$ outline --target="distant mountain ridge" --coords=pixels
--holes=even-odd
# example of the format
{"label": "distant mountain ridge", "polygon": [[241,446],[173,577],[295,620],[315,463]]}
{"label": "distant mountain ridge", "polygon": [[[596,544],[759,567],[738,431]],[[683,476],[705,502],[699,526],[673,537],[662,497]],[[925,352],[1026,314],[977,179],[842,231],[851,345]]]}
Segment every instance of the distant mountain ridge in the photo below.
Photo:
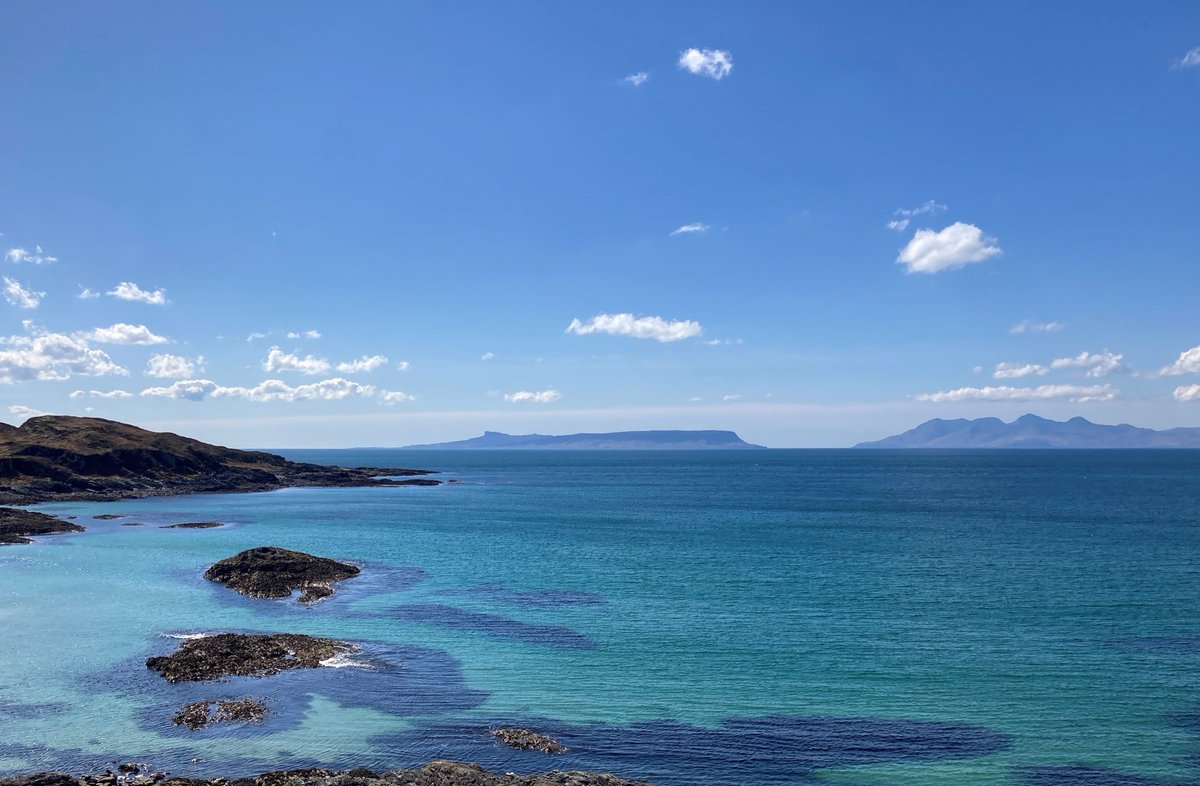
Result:
{"label": "distant mountain ridge", "polygon": [[855,448],[980,448],[1065,449],[1200,448],[1200,428],[1175,428],[1161,431],[1124,424],[1116,425],[1096,424],[1078,416],[1067,421],[1054,421],[1031,414],[1027,414],[1008,424],[995,417],[951,420],[932,419],[902,434],[876,441],[859,443]]}
{"label": "distant mountain ridge", "polygon": [[566,435],[512,435],[486,430],[482,436],[463,440],[420,445],[406,445],[404,449],[473,450],[717,450],[738,449],[764,449],[763,447],[745,442],[735,432],[716,430],[652,430],[602,433],[582,433]]}

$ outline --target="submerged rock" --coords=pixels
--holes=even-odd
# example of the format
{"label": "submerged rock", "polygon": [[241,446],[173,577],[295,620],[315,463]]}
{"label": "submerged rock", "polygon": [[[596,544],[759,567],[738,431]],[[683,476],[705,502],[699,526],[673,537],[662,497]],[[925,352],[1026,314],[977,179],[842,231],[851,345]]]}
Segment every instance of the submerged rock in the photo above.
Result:
{"label": "submerged rock", "polygon": [[127,517],[126,514],[115,514],[109,513],[107,514],[100,514],[92,517],[97,520],[114,520]]}
{"label": "submerged rock", "polygon": [[159,528],[172,529],[199,529],[214,528],[224,526],[223,522],[210,522],[187,522],[170,525],[165,525]]}
{"label": "submerged rock", "polygon": [[334,656],[351,651],[352,647],[344,642],[298,634],[248,634],[226,633],[184,641],[172,655],[152,657],[145,662],[148,668],[158,672],[170,682],[209,681],[232,676],[266,677],[288,669],[317,668]]}
{"label": "submerged rock", "polygon": [[138,522],[135,521],[131,522],[122,522],[121,526],[131,527],[138,526],[144,526],[143,522]]}
{"label": "submerged rock", "polygon": [[270,546],[264,546],[247,550],[216,563],[205,572],[204,578],[221,583],[246,596],[256,598],[286,598],[298,589],[304,591],[299,600],[305,603],[311,603],[333,594],[332,583],[359,575],[360,569],[353,565],[301,552]]}
{"label": "submerged rock", "polygon": [[212,724],[232,722],[257,723],[265,719],[268,709],[265,703],[257,699],[245,698],[230,700],[210,700],[195,702],[184,706],[174,715],[173,722],[177,725],[184,725],[193,730],[204,728]]}
{"label": "submerged rock", "polygon": [[84,531],[84,527],[42,513],[14,508],[0,507],[0,545],[33,543],[27,536],[35,536]]}
{"label": "submerged rock", "polygon": [[513,727],[494,729],[491,733],[503,743],[515,749],[524,750],[536,750],[550,754],[556,754],[566,752],[568,748],[550,737],[525,728]]}

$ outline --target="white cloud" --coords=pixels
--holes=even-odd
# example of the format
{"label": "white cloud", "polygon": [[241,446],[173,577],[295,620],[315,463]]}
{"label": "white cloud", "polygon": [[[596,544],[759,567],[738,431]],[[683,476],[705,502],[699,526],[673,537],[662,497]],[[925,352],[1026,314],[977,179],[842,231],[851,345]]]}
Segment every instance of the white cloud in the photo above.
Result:
{"label": "white cloud", "polygon": [[78,399],[82,398],[86,396],[86,391],[82,390],[75,390],[69,394],[69,398],[74,399]]}
{"label": "white cloud", "polygon": [[101,350],[92,348],[81,338],[59,334],[50,333],[33,336],[12,336],[0,339],[0,343],[13,348],[0,350],[0,383],[28,380],[65,380],[74,375],[94,376],[111,375],[127,375],[127,370],[113,362],[109,356]]}
{"label": "white cloud", "polygon": [[11,304],[23,309],[34,309],[39,306],[46,293],[29,290],[12,278],[5,276],[3,279],[5,299]]}
{"label": "white cloud", "polygon": [[960,222],[956,222],[940,231],[919,229],[895,261],[905,265],[907,273],[932,273],[960,268],[968,264],[981,262],[1001,253],[1001,249],[995,245],[996,239],[984,236],[980,227]]}
{"label": "white cloud", "polygon": [[1160,375],[1175,376],[1193,373],[1200,373],[1200,346],[1196,346],[1181,353],[1176,361],[1160,370]]}
{"label": "white cloud", "polygon": [[167,302],[165,289],[145,290],[133,282],[122,282],[105,294],[121,300],[140,302],[155,305],[165,305]]}
{"label": "white cloud", "polygon": [[1124,371],[1125,369],[1122,363],[1123,354],[1114,354],[1105,349],[1102,353],[1092,354],[1085,351],[1074,357],[1059,358],[1052,361],[1051,368],[1055,369],[1075,367],[1087,368],[1085,376],[1095,378],[1103,377],[1110,373]]}
{"label": "white cloud", "polygon": [[703,222],[697,222],[681,226],[669,233],[669,236],[676,236],[685,234],[700,233],[706,233],[711,227]]}
{"label": "white cloud", "polygon": [[996,366],[992,376],[996,379],[1020,378],[1033,375],[1042,376],[1048,373],[1049,369],[1039,364],[1026,364],[1006,362],[1000,362]]}
{"label": "white cloud", "polygon": [[197,401],[207,398],[232,398],[258,402],[318,400],[341,400],[353,395],[366,397],[374,395],[375,387],[364,385],[341,378],[333,378],[293,387],[281,380],[266,380],[253,387],[225,387],[208,380],[180,380],[167,387],[145,388],[140,395],[150,397],[164,397]]}
{"label": "white cloud", "polygon": [[702,326],[696,321],[668,321],[659,316],[637,317],[629,313],[595,315],[586,323],[574,318],[565,331],[578,335],[585,335],[599,332],[645,339],[652,339],[662,342],[671,342],[698,336],[702,333]]}
{"label": "white cloud", "polygon": [[514,403],[551,403],[561,399],[561,394],[556,390],[552,389],[548,389],[543,391],[534,392],[521,390],[511,394],[505,394],[504,397],[506,401]]}
{"label": "white cloud", "polygon": [[387,404],[401,403],[415,400],[415,396],[410,395],[401,391],[395,391],[379,390],[378,395],[380,400]]}
{"label": "white cloud", "polygon": [[194,360],[181,356],[170,354],[155,354],[147,362],[145,374],[149,377],[179,379],[187,379],[193,377],[197,371],[204,371],[204,357],[201,356]]}
{"label": "white cloud", "polygon": [[332,367],[328,360],[310,355],[301,357],[293,353],[286,353],[277,347],[272,347],[261,364],[264,371],[275,373],[293,371],[309,375],[317,375],[327,373]]}
{"label": "white cloud", "polygon": [[491,352],[486,352],[479,358],[483,361],[489,361],[495,358],[495,354]]}
{"label": "white cloud", "polygon": [[1025,320],[1012,326],[1009,330],[1010,334],[1016,335],[1030,333],[1036,333],[1057,332],[1062,330],[1066,325],[1055,321],[1041,323],[1030,320]]}
{"label": "white cloud", "polygon": [[1200,67],[1200,47],[1196,47],[1188,51],[1177,63],[1177,67]]}
{"label": "white cloud", "polygon": [[742,398],[741,394],[727,394],[721,397],[723,401],[734,401],[738,400]]}
{"label": "white cloud", "polygon": [[78,296],[79,299],[95,299],[101,297],[101,293],[97,292],[85,287],[86,288],[82,288]]}
{"label": "white cloud", "polygon": [[624,77],[623,81],[627,82],[636,87],[640,86],[649,80],[650,76],[648,72],[637,72]]}
{"label": "white cloud", "polygon": [[719,80],[729,75],[733,68],[732,56],[728,51],[712,49],[703,49],[691,48],[681,54],[678,61],[679,66],[694,75],[705,76],[715,80]]}
{"label": "white cloud", "polygon": [[385,365],[388,361],[387,357],[380,355],[368,356],[364,355],[354,360],[340,363],[336,367],[337,371],[344,373],[360,373],[371,372]]}
{"label": "white cloud", "polygon": [[98,343],[129,345],[153,345],[169,343],[169,339],[155,334],[145,325],[135,325],[124,323],[117,323],[107,328],[98,328],[82,335],[87,338]]}
{"label": "white cloud", "polygon": [[1200,401],[1200,384],[1190,384],[1192,385],[1180,386],[1175,389],[1173,394],[1175,399],[1181,402]]}
{"label": "white cloud", "polygon": [[35,409],[24,405],[17,404],[9,406],[8,411],[19,419],[23,420],[34,417],[50,414],[50,413]]}
{"label": "white cloud", "polygon": [[260,339],[266,338],[266,334],[261,332],[252,332],[248,334],[245,340],[249,343]]}
{"label": "white cloud", "polygon": [[937,403],[975,401],[1029,401],[1059,399],[1068,399],[1075,402],[1104,401],[1112,400],[1119,395],[1119,391],[1108,384],[1088,386],[1064,385],[1046,385],[1018,388],[1006,386],[970,387],[919,395],[915,397],[917,401],[933,402]]}
{"label": "white cloud", "polygon": [[411,364],[407,361],[402,360],[397,364],[396,369],[400,371],[409,371],[411,368]]}
{"label": "white cloud", "polygon": [[41,246],[36,244],[34,253],[22,248],[11,248],[6,252],[5,257],[9,262],[16,263],[28,263],[37,265],[48,264],[58,261],[56,257],[45,255]]}
{"label": "white cloud", "polygon": [[933,200],[930,200],[916,208],[908,209],[897,209],[893,214],[898,217],[888,222],[887,228],[897,231],[904,231],[909,225],[914,216],[929,214],[937,214],[946,211],[948,206],[938,203]]}
{"label": "white cloud", "polygon": [[303,331],[304,332],[292,331],[287,332],[286,337],[290,339],[306,338],[315,339],[321,338],[322,334],[318,331],[314,329]]}
{"label": "white cloud", "polygon": [[[124,390],[115,389],[108,391],[90,390],[89,395],[93,398],[111,399],[130,398],[133,394]],[[77,398],[76,393],[82,393],[82,391],[76,391],[71,394],[71,398]]]}

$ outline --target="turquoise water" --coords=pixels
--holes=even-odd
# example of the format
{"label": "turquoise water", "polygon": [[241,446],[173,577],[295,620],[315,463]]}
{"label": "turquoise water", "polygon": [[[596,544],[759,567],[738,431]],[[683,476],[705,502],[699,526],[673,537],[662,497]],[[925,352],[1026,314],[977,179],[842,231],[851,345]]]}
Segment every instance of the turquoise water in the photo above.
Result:
{"label": "turquoise water", "polygon": [[[0,549],[0,771],[92,768],[132,757],[183,773],[232,775],[307,764],[393,768],[451,756],[510,770],[609,769],[667,786],[734,784],[1115,786],[1200,783],[1200,452],[1052,452],[456,453],[367,451],[289,451],[301,460],[437,468],[464,483],[433,488],[319,489],[40,506],[51,513],[76,515],[88,532]],[[181,635],[220,630],[304,632],[353,640],[361,647],[346,667],[215,684],[170,686],[144,668],[144,658],[172,650]],[[356,561],[365,573],[310,610],[290,601],[251,601],[199,578],[208,564],[245,548],[268,543]],[[267,724],[187,732],[170,724],[175,708],[188,701],[225,695],[266,696],[274,708]],[[562,758],[503,749],[487,729],[516,721],[552,731],[573,749]],[[213,519],[229,526],[208,530],[159,529],[160,524]],[[143,527],[90,519],[106,512],[126,513]]]}

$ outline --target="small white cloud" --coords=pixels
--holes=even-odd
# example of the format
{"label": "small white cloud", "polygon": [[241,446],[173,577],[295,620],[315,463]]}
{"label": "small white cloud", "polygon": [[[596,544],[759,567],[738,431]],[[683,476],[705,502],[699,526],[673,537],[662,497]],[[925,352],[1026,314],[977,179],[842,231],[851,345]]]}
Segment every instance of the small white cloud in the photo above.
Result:
{"label": "small white cloud", "polygon": [[131,398],[133,394],[124,390],[117,389],[108,391],[91,390],[89,395],[93,398],[110,399]]}
{"label": "small white cloud", "polygon": [[23,309],[34,309],[39,306],[46,293],[30,290],[12,278],[5,276],[3,280],[5,298],[10,304]]}
{"label": "small white cloud", "polygon": [[390,404],[401,403],[415,400],[415,396],[399,391],[394,391],[380,390],[378,393],[378,398],[386,404]]}
{"label": "small white cloud", "polygon": [[204,357],[201,356],[194,360],[181,356],[166,353],[153,355],[148,361],[145,375],[158,378],[183,379],[193,378],[196,373],[204,371]]}
{"label": "small white cloud", "polygon": [[1173,395],[1176,400],[1182,402],[1200,401],[1200,384],[1190,384],[1192,385],[1180,386],[1175,389]]}
{"label": "small white cloud", "polygon": [[557,390],[551,389],[534,392],[522,390],[511,394],[505,394],[505,400],[514,403],[551,403],[560,399],[561,395]]}
{"label": "small white cloud", "polygon": [[164,387],[153,387],[142,390],[140,395],[146,397],[159,397],[197,401],[202,400],[220,387],[212,381],[203,379],[176,380],[172,385]]}
{"label": "small white cloud", "polygon": [[375,395],[375,387],[364,385],[341,378],[332,378],[313,383],[296,386],[291,386],[281,380],[266,380],[253,387],[223,387],[209,380],[180,380],[167,387],[145,388],[140,395],[148,397],[162,397],[198,401],[207,398],[231,398],[259,402],[319,400],[340,400],[352,396],[369,397]]}
{"label": "small white cloud", "polygon": [[86,397],[86,391],[82,390],[75,390],[69,394],[69,398],[74,399],[80,399]]}
{"label": "small white cloud", "polygon": [[1085,368],[1087,377],[1097,378],[1102,377],[1114,372],[1120,372],[1126,370],[1122,363],[1123,355],[1111,353],[1107,349],[1100,353],[1092,354],[1085,351],[1074,357],[1059,358],[1052,361],[1051,368],[1056,369],[1074,367]]}
{"label": "small white cloud", "polygon": [[490,352],[486,352],[479,358],[483,361],[489,361],[495,358],[494,353]]}
{"label": "small white cloud", "polygon": [[738,400],[742,398],[741,394],[727,394],[721,397],[723,401],[734,401]]}
{"label": "small white cloud", "polygon": [[246,336],[246,342],[251,342],[265,338],[266,338],[266,334],[261,332],[252,332]]}
{"label": "small white cloud", "polygon": [[97,292],[85,287],[81,289],[81,290],[77,297],[80,299],[95,299],[101,297],[101,293]]}
{"label": "small white cloud", "polygon": [[692,397],[689,397],[688,401],[693,403],[703,401],[702,397],[696,396]]}
{"label": "small white cloud", "polygon": [[648,72],[637,72],[624,77],[623,81],[631,84],[636,87],[640,86],[649,80],[650,76]]}
{"label": "small white cloud", "polygon": [[8,411],[18,419],[23,420],[34,417],[50,414],[50,413],[32,408],[24,405],[17,404],[9,406]]}
{"label": "small white cloud", "polygon": [[1047,385],[1019,388],[1005,386],[983,387],[965,387],[954,390],[919,395],[915,397],[917,401],[940,403],[974,401],[1028,401],[1066,399],[1076,402],[1109,401],[1119,396],[1119,391],[1109,384],[1088,386],[1064,385]]}
{"label": "small white cloud", "polygon": [[107,328],[98,328],[82,335],[87,338],[98,343],[129,345],[152,345],[169,343],[169,339],[155,334],[145,325],[135,325],[124,323],[117,323]]}
{"label": "small white cloud", "polygon": [[1194,373],[1200,373],[1200,346],[1196,346],[1181,353],[1176,361],[1160,370],[1160,375],[1173,376]]}
{"label": "small white cloud", "polygon": [[702,49],[692,48],[683,52],[678,59],[678,66],[694,75],[709,77],[715,80],[720,80],[729,75],[733,68],[732,56],[728,51],[713,49]]}
{"label": "small white cloud", "polygon": [[120,300],[138,302],[155,305],[163,305],[167,304],[166,293],[164,289],[144,290],[134,282],[122,282],[105,294]]}
{"label": "small white cloud", "polygon": [[409,371],[411,368],[411,364],[407,361],[402,360],[397,364],[396,369],[400,371]]}
{"label": "small white cloud", "polygon": [[1038,333],[1057,332],[1062,330],[1066,325],[1055,321],[1047,322],[1036,322],[1032,320],[1026,320],[1012,326],[1009,330],[1010,334],[1017,335],[1029,333]]}
{"label": "small white cloud", "polygon": [[373,371],[388,363],[388,358],[381,355],[368,356],[364,355],[354,360],[340,363],[336,366],[336,370],[342,373],[365,373]]}
{"label": "small white cloud", "polygon": [[652,339],[662,342],[672,342],[698,336],[703,332],[699,322],[685,320],[669,321],[658,316],[636,317],[628,312],[617,314],[602,314],[594,316],[586,322],[574,318],[565,331],[577,335],[600,333],[646,339]]}
{"label": "small white cloud", "polygon": [[75,375],[92,376],[115,375],[128,375],[127,370],[112,362],[111,358],[102,350],[91,348],[81,337],[50,333],[44,333],[33,336],[12,336],[0,338],[0,344],[11,348],[0,350],[0,383],[28,380],[65,380]]}
{"label": "small white cloud", "polygon": [[905,265],[907,273],[932,273],[960,268],[972,263],[982,262],[1002,253],[994,238],[984,236],[982,230],[977,226],[960,222],[956,222],[940,231],[925,229],[918,230],[895,261]]}
{"label": "small white cloud", "polygon": [[317,339],[321,338],[322,334],[314,329],[301,332],[299,331],[290,331],[286,333],[286,337],[290,339],[297,339],[302,338]]}
{"label": "small white cloud", "polygon": [[266,358],[261,362],[262,370],[273,373],[293,371],[309,375],[317,375],[327,373],[332,367],[328,360],[310,355],[301,357],[293,353],[286,353],[277,347],[271,347]]}
{"label": "small white cloud", "polygon": [[993,378],[1000,379],[1020,378],[1033,375],[1042,376],[1048,373],[1049,369],[1039,364],[1026,364],[1006,362],[1002,362],[997,364],[993,373]]}
{"label": "small white cloud", "polygon": [[681,226],[669,233],[669,236],[676,236],[686,234],[700,234],[707,233],[711,226],[701,222],[697,222]]}
{"label": "small white cloud", "polygon": [[1177,67],[1200,67],[1200,47],[1196,47],[1188,51],[1177,63]]}
{"label": "small white cloud", "polygon": [[25,263],[37,265],[48,264],[56,262],[57,258],[49,255],[45,255],[41,246],[37,245],[34,252],[30,252],[23,248],[11,248],[6,252],[5,257],[9,262],[16,263]]}
{"label": "small white cloud", "polygon": [[887,228],[897,231],[904,231],[910,225],[912,217],[929,214],[938,214],[947,210],[947,205],[938,203],[933,200],[930,200],[916,208],[908,209],[897,209],[893,214],[898,217],[888,222]]}

